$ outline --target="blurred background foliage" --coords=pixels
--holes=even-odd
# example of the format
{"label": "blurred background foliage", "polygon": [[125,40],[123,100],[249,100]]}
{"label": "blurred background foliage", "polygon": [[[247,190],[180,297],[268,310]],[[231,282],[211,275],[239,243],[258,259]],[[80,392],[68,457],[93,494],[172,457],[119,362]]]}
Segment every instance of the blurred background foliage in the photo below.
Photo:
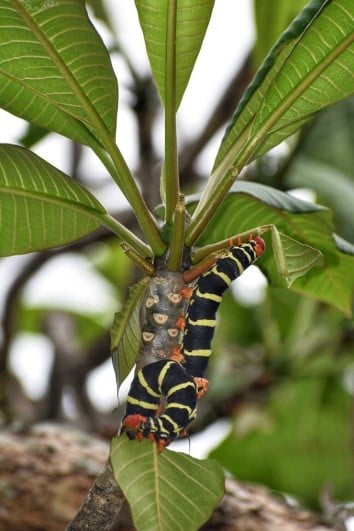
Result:
{"label": "blurred background foliage", "polygon": [[[192,435],[204,429],[220,418],[229,418],[230,433],[210,454],[239,479],[262,483],[279,492],[285,493],[313,506],[318,506],[324,490],[330,488],[334,499],[344,501],[354,497],[354,322],[334,308],[284,289],[268,286],[259,301],[250,305],[241,302],[230,290],[221,304],[208,377],[212,384],[209,392],[200,405],[200,414],[192,429]],[[33,423],[43,420],[73,422],[79,427],[109,437],[115,433],[124,407],[123,399],[116,410],[101,412],[88,392],[86,384],[92,372],[109,360],[109,330],[113,317],[112,306],[98,314],[87,311],[67,311],[54,307],[38,307],[26,303],[23,293],[28,283],[47,263],[68,252],[82,254],[92,267],[109,285],[115,300],[115,312],[124,303],[129,285],[140,276],[117,245],[101,229],[93,235],[68,247],[31,255],[11,280],[3,306],[1,356],[1,412],[5,422]],[[354,244],[354,99],[351,98],[319,113],[301,132],[248,167],[243,179],[270,185],[284,191],[305,188],[313,194],[315,201],[332,209],[336,232]],[[306,2],[254,0],[254,8],[257,37],[255,45],[211,112],[204,130],[181,148],[181,180],[188,192],[197,192],[206,175],[201,175],[196,163],[203,148],[230,116],[231,110],[271,44]],[[148,204],[154,206],[158,201],[157,155],[152,139],[159,108],[152,81],[138,74],[115,34],[112,49],[127,63],[131,76],[131,108],[137,123],[139,154],[136,173]],[[24,332],[45,335],[54,347],[45,393],[39,399],[31,399],[11,369],[11,348],[18,335]],[[80,163],[86,154],[74,144],[71,149],[71,164],[75,178],[87,185],[88,177],[80,172]],[[20,141],[29,148],[46,137],[47,132],[29,124]],[[96,15],[111,28],[104,0],[92,2]],[[130,211],[123,212],[124,220],[130,228],[136,229]],[[69,413],[63,402],[69,392],[72,406]]]}

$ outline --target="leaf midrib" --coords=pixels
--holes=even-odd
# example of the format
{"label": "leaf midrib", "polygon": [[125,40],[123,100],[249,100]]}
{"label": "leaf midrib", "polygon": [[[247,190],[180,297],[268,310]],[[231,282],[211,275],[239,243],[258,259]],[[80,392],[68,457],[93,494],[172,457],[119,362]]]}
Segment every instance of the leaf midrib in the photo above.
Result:
{"label": "leaf midrib", "polygon": [[[247,162],[247,161],[254,151],[260,147],[258,144],[262,138],[265,139],[267,134],[271,128],[277,121],[305,91],[317,77],[323,73],[327,67],[333,63],[334,59],[347,49],[354,40],[354,35],[348,35],[327,55],[316,65],[314,69],[297,84],[293,88],[287,96],[272,112],[266,119],[263,125],[256,134],[250,141],[245,143],[244,147],[240,152],[239,159],[237,163],[238,172]],[[253,127],[259,112],[259,108],[252,121],[248,123],[247,127],[244,129],[244,133],[239,137],[239,141],[245,137],[251,127]],[[221,162],[219,166],[223,164],[228,155],[226,153],[224,158]],[[233,144],[227,153],[230,153],[235,149]],[[228,171],[231,175],[233,181],[233,171]],[[233,168],[237,165],[234,163]],[[300,40],[298,44],[302,44]],[[278,74],[281,74],[281,69]]]}
{"label": "leaf midrib", "polygon": [[59,54],[55,49],[50,41],[33,19],[24,7],[20,5],[19,0],[11,0],[12,4],[26,24],[37,38],[52,60],[55,65],[61,73],[85,111],[92,125],[96,126],[100,134],[104,133],[104,136],[111,135],[107,128],[106,124],[102,121],[98,113],[76,79]]}
{"label": "leaf midrib", "polygon": [[[350,34],[334,48],[330,52],[323,60],[319,62],[311,72],[301,80],[299,84],[294,86],[288,95],[283,101],[268,117],[265,124],[254,138],[253,143],[258,143],[259,137],[265,136],[267,132],[272,126],[305,91],[311,84],[315,80],[325,71],[327,67],[331,65],[337,57],[349,47],[354,41],[354,34]],[[298,44],[301,45],[301,40]]]}
{"label": "leaf midrib", "polygon": [[33,199],[38,200],[49,203],[56,204],[60,206],[64,206],[74,211],[85,214],[99,219],[106,214],[106,210],[99,210],[92,207],[88,205],[80,204],[72,200],[68,199],[61,198],[47,194],[43,192],[24,190],[20,188],[12,187],[0,186],[0,193],[11,194],[17,196],[23,196],[29,199]]}

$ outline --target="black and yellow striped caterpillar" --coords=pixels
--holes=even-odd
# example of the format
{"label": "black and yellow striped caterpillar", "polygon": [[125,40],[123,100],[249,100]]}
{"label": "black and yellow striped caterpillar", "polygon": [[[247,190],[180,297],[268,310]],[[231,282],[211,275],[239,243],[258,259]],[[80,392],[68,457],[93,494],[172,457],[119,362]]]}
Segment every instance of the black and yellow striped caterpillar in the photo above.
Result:
{"label": "black and yellow striped caterpillar", "polygon": [[[216,313],[224,292],[236,278],[264,252],[265,244],[263,238],[257,237],[231,248],[220,255],[208,269],[199,276],[194,288],[183,287],[179,293],[168,293],[162,302],[162,308],[166,308],[166,297],[177,304],[184,298],[190,298],[185,319],[178,318],[175,324],[176,328],[185,328],[181,348],[176,345],[167,355],[171,359],[161,359],[149,363],[140,369],[134,377],[128,396],[126,412],[122,422],[122,428],[132,440],[146,437],[156,441],[160,449],[167,445],[173,440],[185,434],[187,427],[195,416],[197,399],[203,395],[207,388],[208,382],[204,377],[211,351],[211,342],[214,334]],[[152,315],[166,316],[166,319],[160,319],[160,328],[168,321],[168,315],[161,312]],[[166,358],[166,352],[162,357]]]}

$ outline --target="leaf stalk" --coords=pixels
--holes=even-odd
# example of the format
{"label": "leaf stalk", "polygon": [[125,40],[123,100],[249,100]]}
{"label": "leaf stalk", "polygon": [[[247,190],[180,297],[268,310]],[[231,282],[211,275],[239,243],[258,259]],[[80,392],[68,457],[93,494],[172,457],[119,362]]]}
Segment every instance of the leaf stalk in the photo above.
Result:
{"label": "leaf stalk", "polygon": [[177,6],[177,0],[170,0],[168,3],[168,13],[166,43],[166,64],[165,87],[165,158],[162,178],[165,180],[165,199],[166,203],[165,220],[167,224],[172,224],[174,213],[179,195],[178,155],[177,146],[176,119],[176,40]]}
{"label": "leaf stalk", "polygon": [[175,272],[180,271],[182,262],[184,245],[185,222],[186,216],[185,204],[184,199],[184,195],[181,193],[179,199],[177,203],[174,215],[171,239],[170,251],[167,263],[167,268],[171,271]]}

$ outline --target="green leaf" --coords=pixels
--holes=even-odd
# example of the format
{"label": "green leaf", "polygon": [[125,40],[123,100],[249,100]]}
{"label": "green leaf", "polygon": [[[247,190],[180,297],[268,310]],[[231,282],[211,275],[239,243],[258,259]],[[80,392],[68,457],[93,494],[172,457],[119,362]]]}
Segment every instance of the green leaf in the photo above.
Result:
{"label": "green leaf", "polygon": [[139,531],[176,531],[180,530],[189,531],[196,531],[210,516],[212,511],[220,500],[224,491],[224,476],[221,468],[216,461],[205,460],[201,461],[181,453],[172,452],[166,449],[160,455],[157,451],[156,445],[146,440],[140,442],[129,441],[125,434],[121,437],[112,439],[111,452],[111,462],[115,478],[129,503],[135,527]]}
{"label": "green leaf", "polygon": [[352,97],[320,112],[302,132],[300,141],[290,165],[284,177],[285,184],[290,187],[308,187],[315,191],[319,202],[333,209],[334,214],[335,230],[344,237],[352,241],[354,236],[354,189],[353,185],[354,175],[354,152],[352,148],[354,144],[354,98]]}
{"label": "green leaf", "polygon": [[[244,409],[239,417],[235,419],[236,432],[226,439],[211,455],[219,460],[225,468],[235,475],[238,479],[265,484],[271,489],[297,496],[308,504],[317,506],[320,494],[327,483],[332,485],[334,498],[343,500],[352,499],[353,493],[351,466],[352,443],[350,432],[351,398],[337,381],[328,382],[317,376],[303,380],[287,382],[273,390],[267,410],[253,409],[248,412]],[[248,421],[249,429],[241,431],[242,421],[241,414],[257,415],[252,424]],[[334,357],[333,364],[337,363]]]}
{"label": "green leaf", "polygon": [[[333,228],[331,212],[323,207],[303,201],[283,192],[260,184],[240,181],[235,184],[223,203],[222,208],[217,211],[214,217],[199,240],[197,245],[208,245],[263,225],[274,224],[278,230],[291,238],[320,251],[324,257],[324,267],[320,269],[314,269],[294,282],[290,288],[298,292],[328,303],[336,307],[348,315],[351,314],[353,288],[354,280],[352,272],[354,268],[354,257],[349,254],[345,254],[333,238]],[[266,271],[269,279],[273,285],[285,287],[286,283],[281,279],[272,253],[268,249],[256,264]],[[186,203],[191,211],[195,208],[197,201],[197,196],[186,198]]]}
{"label": "green leaf", "polygon": [[254,4],[256,31],[257,36],[255,46],[253,52],[253,62],[258,67],[273,44],[279,37],[292,20],[296,17],[307,2],[307,0],[283,0],[280,2],[277,0],[255,0]]}
{"label": "green leaf", "polygon": [[0,7],[0,106],[12,113],[47,129],[53,130],[85,144],[91,144],[100,140],[99,130],[104,127],[114,139],[116,124],[117,102],[117,85],[107,50],[89,20],[82,0],[64,0],[60,2],[50,2],[46,0],[2,0]]}
{"label": "green leaf", "polygon": [[122,382],[128,375],[135,363],[141,340],[141,331],[139,315],[142,297],[149,279],[145,278],[142,281],[129,288],[129,293],[127,301],[121,310],[115,314],[111,332],[111,344],[112,358],[118,389]]}
{"label": "green leaf", "polygon": [[209,184],[203,200],[203,205],[217,192],[217,197],[224,195],[243,166],[276,145],[303,125],[317,111],[353,93],[354,89],[354,80],[351,67],[354,49],[353,40],[354,3],[343,0],[314,0],[300,15],[282,36],[268,55],[236,110],[219,149]]}
{"label": "green leaf", "polygon": [[299,154],[308,156],[321,163],[326,164],[338,170],[343,174],[354,179],[353,169],[354,167],[354,152],[352,148],[354,144],[354,130],[353,126],[354,118],[354,98],[353,96],[328,108],[324,109],[318,113],[302,132]]}
{"label": "green leaf", "polygon": [[[179,0],[177,11],[176,44],[176,107],[178,108],[192,71],[202,43],[210,18],[215,0],[200,0],[196,3],[192,0]],[[169,9],[172,9],[172,2],[165,0],[135,0],[148,54],[156,84],[163,103],[165,103],[166,63],[166,39]]]}
{"label": "green leaf", "polygon": [[286,180],[288,186],[295,187],[305,187],[310,188],[315,191],[320,202],[326,204],[334,211],[335,229],[349,239],[354,239],[354,191],[353,180],[350,175],[344,174],[335,167],[322,163],[314,158],[304,155],[298,155],[296,159],[287,173]]}
{"label": "green leaf", "polygon": [[321,252],[308,245],[301,244],[301,243],[278,231],[273,224],[271,228],[273,252],[279,273],[286,279],[288,287],[290,287],[296,279],[310,271],[315,266],[319,266],[323,265],[323,256]]}
{"label": "green leaf", "polygon": [[4,256],[24,253],[61,245],[77,239],[91,232],[103,223],[106,212],[104,208],[87,190],[45,161],[36,155],[22,147],[0,144],[0,228],[1,232],[0,249],[0,256]]}

